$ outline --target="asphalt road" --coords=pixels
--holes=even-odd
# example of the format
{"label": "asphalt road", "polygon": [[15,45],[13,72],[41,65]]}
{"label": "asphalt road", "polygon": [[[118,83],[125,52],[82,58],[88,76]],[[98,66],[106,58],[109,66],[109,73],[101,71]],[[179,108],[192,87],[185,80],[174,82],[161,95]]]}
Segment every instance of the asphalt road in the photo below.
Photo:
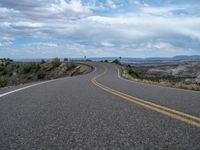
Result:
{"label": "asphalt road", "polygon": [[110,64],[96,63],[89,63],[97,69],[90,74],[73,77],[68,77],[56,80],[45,82],[18,86],[0,90],[0,150],[15,149],[24,150],[41,149],[45,150],[70,149],[115,149],[151,150],[161,149],[200,150],[200,92],[196,92],[184,90],[180,90],[149,85],[128,81],[120,78],[118,67]]}

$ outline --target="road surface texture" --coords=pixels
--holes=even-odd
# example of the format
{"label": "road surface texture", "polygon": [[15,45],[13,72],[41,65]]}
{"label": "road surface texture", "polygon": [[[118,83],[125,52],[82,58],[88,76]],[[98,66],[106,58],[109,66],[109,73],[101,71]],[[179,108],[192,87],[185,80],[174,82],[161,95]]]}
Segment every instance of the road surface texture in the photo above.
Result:
{"label": "road surface texture", "polygon": [[183,150],[200,150],[200,92],[196,92],[156,86],[133,82],[120,78],[118,66],[110,64],[93,62],[89,64],[97,68],[92,72],[86,75],[62,78],[57,80],[18,86],[0,90],[0,150],[5,150],[9,149],[18,150],[35,150],[80,149],[114,149],[149,150],[166,149],[174,150],[178,149]]}

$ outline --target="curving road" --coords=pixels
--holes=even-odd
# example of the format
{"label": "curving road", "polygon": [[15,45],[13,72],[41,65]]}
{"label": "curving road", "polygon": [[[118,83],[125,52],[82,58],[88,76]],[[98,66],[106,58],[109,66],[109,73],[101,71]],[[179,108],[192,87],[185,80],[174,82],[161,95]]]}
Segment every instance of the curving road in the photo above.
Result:
{"label": "curving road", "polygon": [[89,64],[95,67],[94,71],[86,75],[72,77],[68,77],[50,81],[18,86],[7,89],[0,89],[0,150],[14,149],[25,150],[34,149],[38,150],[43,149],[50,149],[54,150],[59,149],[132,149],[140,150],[145,149],[161,149],[200,150],[200,92],[188,91],[143,84],[122,79],[120,76],[120,68],[111,64],[93,62]]}

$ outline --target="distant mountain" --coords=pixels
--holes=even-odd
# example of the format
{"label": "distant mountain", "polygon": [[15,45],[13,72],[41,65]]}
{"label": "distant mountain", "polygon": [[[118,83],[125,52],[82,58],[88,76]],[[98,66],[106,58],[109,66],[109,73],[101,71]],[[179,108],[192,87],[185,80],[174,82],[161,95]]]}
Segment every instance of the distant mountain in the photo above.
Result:
{"label": "distant mountain", "polygon": [[[165,61],[185,61],[183,60],[188,61],[200,61],[200,55],[194,55],[190,56],[182,55],[178,55],[180,56],[168,57],[157,57],[141,58],[126,57],[122,57],[122,62],[147,62],[151,61],[149,62]],[[119,59],[119,57],[89,57],[91,58],[87,58],[94,61],[98,61],[105,60],[112,61],[116,59]],[[16,61],[22,61],[26,62],[31,61],[37,62],[42,60],[42,58],[38,58],[36,59],[13,59]],[[71,60],[84,60],[84,58],[68,58]],[[43,60],[48,61],[52,60],[52,58],[46,58]],[[63,58],[60,59],[63,60]]]}
{"label": "distant mountain", "polygon": [[180,60],[200,60],[200,55],[196,55],[188,56],[183,55],[181,56],[175,56],[171,59]]}
{"label": "distant mountain", "polygon": [[191,56],[179,55],[181,56],[167,57],[157,57],[141,58],[122,58],[122,61],[125,62],[142,62],[140,61],[145,62],[156,62],[160,61],[158,62],[171,61],[200,61],[200,55],[195,55]]}

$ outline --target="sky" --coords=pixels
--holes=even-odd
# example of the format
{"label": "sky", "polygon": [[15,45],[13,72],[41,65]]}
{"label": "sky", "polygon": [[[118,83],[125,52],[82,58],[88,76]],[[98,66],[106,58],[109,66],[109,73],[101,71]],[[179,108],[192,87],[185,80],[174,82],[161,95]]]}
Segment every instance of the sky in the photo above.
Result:
{"label": "sky", "polygon": [[129,57],[171,57],[177,55],[200,55],[200,0],[33,0],[0,0],[0,57],[6,57],[18,59],[27,58],[44,58],[65,57],[69,58],[76,57]]}

